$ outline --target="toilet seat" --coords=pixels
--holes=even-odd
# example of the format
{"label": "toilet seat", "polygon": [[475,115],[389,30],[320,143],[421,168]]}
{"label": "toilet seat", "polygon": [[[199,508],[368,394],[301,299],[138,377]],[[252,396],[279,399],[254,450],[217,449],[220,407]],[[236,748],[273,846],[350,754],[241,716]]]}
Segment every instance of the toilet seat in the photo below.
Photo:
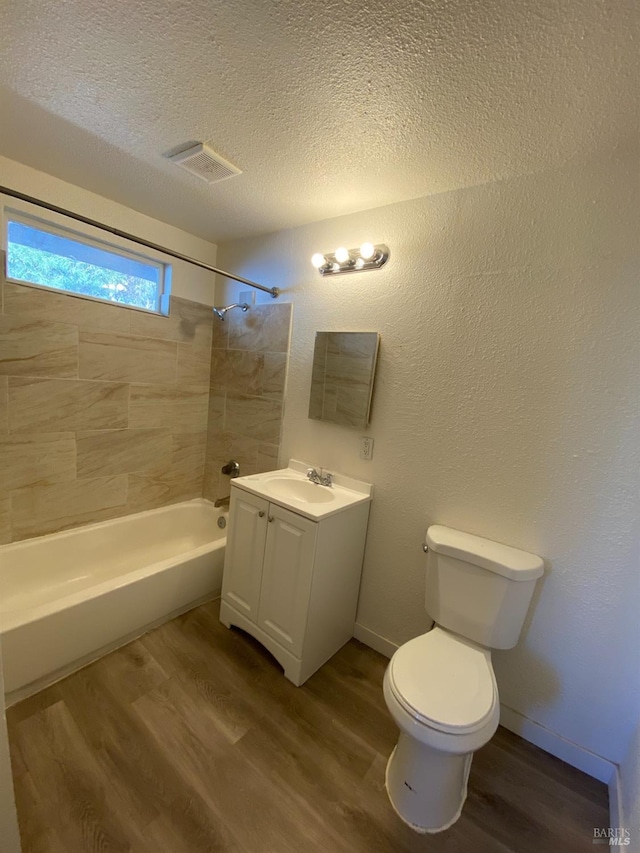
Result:
{"label": "toilet seat", "polygon": [[495,713],[498,700],[497,688],[488,650],[483,649],[436,626],[433,630],[406,643],[393,655],[388,670],[389,687],[400,705],[416,720],[432,729],[449,734],[468,734],[483,728]]}

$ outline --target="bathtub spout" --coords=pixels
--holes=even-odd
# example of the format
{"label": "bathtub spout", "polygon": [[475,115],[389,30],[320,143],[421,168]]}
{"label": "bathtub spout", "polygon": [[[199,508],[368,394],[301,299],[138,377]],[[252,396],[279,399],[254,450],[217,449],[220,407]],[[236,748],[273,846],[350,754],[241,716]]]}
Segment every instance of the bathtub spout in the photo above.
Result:
{"label": "bathtub spout", "polygon": [[213,505],[217,508],[222,507],[229,508],[230,500],[230,496],[225,497],[217,499]]}

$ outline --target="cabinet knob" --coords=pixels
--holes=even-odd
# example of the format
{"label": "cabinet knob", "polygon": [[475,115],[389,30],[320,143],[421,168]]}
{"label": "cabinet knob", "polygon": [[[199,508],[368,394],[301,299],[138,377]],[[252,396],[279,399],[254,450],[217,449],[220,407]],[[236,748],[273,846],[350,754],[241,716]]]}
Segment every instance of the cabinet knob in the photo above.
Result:
{"label": "cabinet knob", "polygon": [[274,518],[273,516],[268,516],[268,522],[273,522]]}
{"label": "cabinet knob", "polygon": [[265,511],[259,511],[258,514],[259,517],[261,518],[265,516]]}

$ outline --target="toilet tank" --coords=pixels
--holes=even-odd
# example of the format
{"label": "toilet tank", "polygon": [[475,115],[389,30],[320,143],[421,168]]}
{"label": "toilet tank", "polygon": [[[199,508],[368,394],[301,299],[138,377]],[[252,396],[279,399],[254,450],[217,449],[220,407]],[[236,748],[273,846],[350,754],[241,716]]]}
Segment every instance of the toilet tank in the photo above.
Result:
{"label": "toilet tank", "polygon": [[439,525],[428,527],[427,535],[426,610],[437,624],[486,647],[504,649],[516,646],[537,580],[543,574],[544,564],[539,556],[476,536]]}

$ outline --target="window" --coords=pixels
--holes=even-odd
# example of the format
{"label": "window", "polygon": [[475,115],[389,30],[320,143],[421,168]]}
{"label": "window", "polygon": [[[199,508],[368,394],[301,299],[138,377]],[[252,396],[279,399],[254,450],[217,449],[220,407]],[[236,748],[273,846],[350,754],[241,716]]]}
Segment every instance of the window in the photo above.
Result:
{"label": "window", "polygon": [[51,223],[11,210],[5,210],[7,261],[7,278],[16,282],[44,287],[89,298],[102,300],[157,313],[168,314],[170,265]]}

